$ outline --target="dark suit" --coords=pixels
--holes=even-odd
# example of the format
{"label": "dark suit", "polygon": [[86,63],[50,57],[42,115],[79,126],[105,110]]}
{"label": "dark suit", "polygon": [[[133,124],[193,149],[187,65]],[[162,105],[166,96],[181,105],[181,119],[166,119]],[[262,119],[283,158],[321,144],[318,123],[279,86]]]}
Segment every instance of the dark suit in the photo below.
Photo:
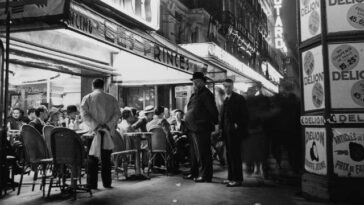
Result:
{"label": "dark suit", "polygon": [[247,125],[249,120],[248,111],[246,106],[246,102],[243,96],[233,92],[231,96],[225,99],[221,114],[220,126],[222,130],[222,136],[225,142],[226,146],[227,157],[228,163],[228,180],[233,181],[243,181],[242,169],[241,148],[241,142],[242,138],[248,136]]}
{"label": "dark suit", "polygon": [[215,128],[215,124],[218,124],[218,113],[215,101],[214,95],[205,86],[192,95],[187,106],[187,112],[185,118],[186,125],[188,129],[191,147],[191,172],[192,176],[197,177],[201,177],[207,180],[211,180],[213,173],[212,167],[211,140],[211,133]]}

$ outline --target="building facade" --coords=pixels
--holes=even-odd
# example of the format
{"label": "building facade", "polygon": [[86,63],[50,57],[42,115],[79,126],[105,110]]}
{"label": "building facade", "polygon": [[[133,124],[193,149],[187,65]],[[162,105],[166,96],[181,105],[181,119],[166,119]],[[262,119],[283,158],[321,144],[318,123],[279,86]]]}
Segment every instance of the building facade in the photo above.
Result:
{"label": "building facade", "polygon": [[[284,61],[287,55],[281,50],[275,48],[275,24],[276,16],[273,1],[247,0],[249,1],[237,0],[212,1],[202,0],[161,0],[161,26],[158,33],[164,36],[174,43],[183,45],[182,47],[192,50],[198,55],[202,52],[196,44],[207,43],[211,43],[215,46],[209,46],[210,52],[212,47],[218,47],[219,53],[224,52],[224,56],[229,55],[236,61],[255,72],[250,72],[253,76],[240,72],[243,76],[250,80],[243,80],[244,82],[253,81],[249,87],[262,83],[258,74],[270,83],[265,87],[278,87],[281,79],[283,79],[285,71],[285,66]],[[228,76],[233,77],[239,76],[239,73],[233,73],[230,76],[228,71]],[[270,89],[269,93],[274,94],[277,89]],[[243,91],[247,89],[245,84]],[[225,64],[230,62],[223,62]]]}

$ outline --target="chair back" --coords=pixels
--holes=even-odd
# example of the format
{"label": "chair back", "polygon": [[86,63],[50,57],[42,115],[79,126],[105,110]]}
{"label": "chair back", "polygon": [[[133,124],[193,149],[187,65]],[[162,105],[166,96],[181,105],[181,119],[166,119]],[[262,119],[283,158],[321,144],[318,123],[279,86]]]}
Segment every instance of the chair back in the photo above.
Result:
{"label": "chair back", "polygon": [[113,152],[117,152],[124,151],[126,149],[124,141],[122,137],[118,131],[116,131],[114,135],[113,134],[112,139],[114,143],[114,147]]}
{"label": "chair back", "polygon": [[36,127],[36,123],[32,121],[27,124],[35,128]]}
{"label": "chair back", "polygon": [[48,151],[50,156],[52,156],[51,145],[51,131],[56,127],[49,125],[47,125],[43,127],[43,134],[47,147]]}
{"label": "chair back", "polygon": [[60,164],[77,165],[81,166],[83,162],[84,154],[85,150],[83,144],[79,135],[74,131],[67,128],[57,127],[51,131],[51,149],[54,161],[56,164]]}
{"label": "chair back", "polygon": [[21,135],[21,140],[23,144],[24,148],[24,153],[25,161],[28,163],[36,163],[40,161],[38,160],[50,158],[49,157],[49,155],[46,144],[43,137],[41,135],[35,128],[29,125],[24,125],[22,126]]}
{"label": "chair back", "polygon": [[152,132],[150,143],[150,148],[153,153],[153,150],[159,150],[165,151],[167,148],[167,143],[166,134],[162,128],[155,128],[150,131],[151,132]]}

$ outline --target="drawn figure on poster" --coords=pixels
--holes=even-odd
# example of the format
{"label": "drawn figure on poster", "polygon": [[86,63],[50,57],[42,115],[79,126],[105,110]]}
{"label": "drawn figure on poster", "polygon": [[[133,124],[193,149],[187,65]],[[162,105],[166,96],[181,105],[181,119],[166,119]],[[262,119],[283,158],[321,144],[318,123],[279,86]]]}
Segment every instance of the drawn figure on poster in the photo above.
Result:
{"label": "drawn figure on poster", "polygon": [[310,156],[312,161],[320,162],[319,161],[318,151],[317,148],[316,143],[314,140],[310,149]]}

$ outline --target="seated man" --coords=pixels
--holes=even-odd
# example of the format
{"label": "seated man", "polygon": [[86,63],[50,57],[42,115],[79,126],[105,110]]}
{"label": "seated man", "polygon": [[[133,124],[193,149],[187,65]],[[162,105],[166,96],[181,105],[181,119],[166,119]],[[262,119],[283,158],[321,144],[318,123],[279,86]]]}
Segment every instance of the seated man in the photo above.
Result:
{"label": "seated man", "polygon": [[178,157],[178,161],[181,162],[187,162],[189,158],[189,141],[187,137],[187,133],[188,131],[185,123],[183,119],[184,114],[182,110],[175,110],[174,113],[174,118],[175,118],[171,123],[172,131],[175,131],[173,135],[173,139],[176,145],[176,156]]}
{"label": "seated man", "polygon": [[154,111],[154,106],[147,106],[142,112],[142,114],[140,114],[139,119],[132,125],[133,129],[138,130],[138,129],[142,132],[146,132],[147,130],[147,126],[146,128],[147,123],[151,121],[153,119]]}
{"label": "seated man", "polygon": [[156,128],[162,128],[166,135],[167,145],[167,153],[171,156],[172,156],[171,161],[166,165],[167,169],[172,171],[176,171],[178,168],[175,163],[176,162],[175,158],[176,148],[174,141],[172,137],[170,125],[166,119],[164,117],[164,108],[160,106],[158,106],[155,110],[155,114],[153,120],[148,123],[147,126],[147,131],[149,132]]}
{"label": "seated man", "polygon": [[30,122],[31,126],[32,125],[38,130],[41,135],[43,132],[43,128],[45,124],[45,122],[48,118],[48,112],[44,106],[40,106],[42,107],[37,108],[35,112],[36,117],[37,118]]}

